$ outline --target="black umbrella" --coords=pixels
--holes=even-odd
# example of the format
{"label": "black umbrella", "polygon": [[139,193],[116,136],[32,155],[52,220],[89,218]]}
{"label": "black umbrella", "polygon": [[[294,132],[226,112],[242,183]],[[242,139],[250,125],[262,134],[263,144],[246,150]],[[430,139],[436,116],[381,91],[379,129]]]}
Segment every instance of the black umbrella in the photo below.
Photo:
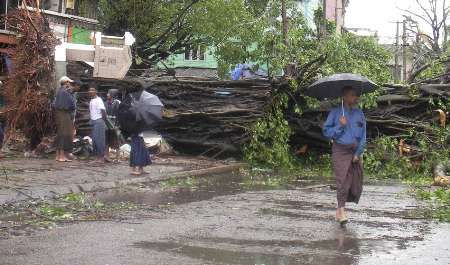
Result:
{"label": "black umbrella", "polygon": [[329,99],[338,98],[342,96],[342,89],[347,86],[351,86],[357,90],[359,94],[363,94],[368,93],[375,91],[376,84],[370,80],[362,76],[356,74],[348,73],[341,73],[328,76],[320,79],[309,86],[305,95],[316,98],[320,100],[325,99]]}
{"label": "black umbrella", "polygon": [[119,104],[118,119],[121,130],[127,133],[138,133],[142,131],[153,127],[162,120],[162,111],[163,105],[157,96],[143,90],[138,92],[130,93],[120,105]]}
{"label": "black umbrella", "polygon": [[137,120],[143,122],[147,126],[152,126],[156,123],[162,120],[162,112],[163,104],[157,96],[146,91],[137,92],[131,94],[134,98],[138,98],[138,100],[135,100],[133,106],[136,110],[137,116]]}

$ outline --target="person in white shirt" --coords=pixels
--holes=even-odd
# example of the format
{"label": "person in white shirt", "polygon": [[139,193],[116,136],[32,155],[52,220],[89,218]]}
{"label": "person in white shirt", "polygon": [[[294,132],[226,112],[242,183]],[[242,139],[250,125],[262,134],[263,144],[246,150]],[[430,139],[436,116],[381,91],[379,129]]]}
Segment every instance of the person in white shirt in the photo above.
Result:
{"label": "person in white shirt", "polygon": [[96,157],[96,162],[105,163],[105,157],[104,159],[105,154],[106,142],[105,144],[106,138],[105,134],[106,132],[106,126],[105,122],[107,117],[106,110],[103,100],[99,97],[98,97],[96,89],[91,87],[89,90],[89,94],[91,98],[89,106],[90,113],[90,117],[92,128],[92,137],[94,153]]}

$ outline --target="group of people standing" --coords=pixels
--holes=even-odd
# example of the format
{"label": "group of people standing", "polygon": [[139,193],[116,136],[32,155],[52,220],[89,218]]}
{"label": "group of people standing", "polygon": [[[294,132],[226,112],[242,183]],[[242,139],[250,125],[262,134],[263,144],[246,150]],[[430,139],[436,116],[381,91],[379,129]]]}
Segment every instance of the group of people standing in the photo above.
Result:
{"label": "group of people standing", "polygon": [[[96,88],[90,86],[88,93],[90,98],[89,107],[90,123],[92,128],[91,132],[94,160],[95,163],[102,163],[109,162],[109,148],[117,149],[117,155],[120,145],[117,117],[119,109],[120,102],[111,91],[107,95],[106,105],[102,98],[98,96]],[[53,104],[57,135],[55,142],[56,146],[56,161],[61,162],[71,162],[73,159],[72,151],[74,138],[76,134],[75,123],[77,104],[75,93],[79,91],[81,85],[64,75],[60,80],[60,87],[57,92]],[[142,134],[133,134],[131,138],[130,165],[132,168],[132,174],[137,175],[145,173],[143,168],[151,163],[150,156],[143,139]]]}

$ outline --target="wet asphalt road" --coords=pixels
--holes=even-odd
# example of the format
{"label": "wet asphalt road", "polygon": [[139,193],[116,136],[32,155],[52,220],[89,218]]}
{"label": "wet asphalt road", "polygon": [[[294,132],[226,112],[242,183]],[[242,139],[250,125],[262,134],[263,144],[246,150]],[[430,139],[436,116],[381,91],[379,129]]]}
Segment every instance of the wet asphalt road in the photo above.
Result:
{"label": "wet asphalt road", "polygon": [[[360,204],[349,208],[350,223],[343,229],[334,222],[335,192],[328,187],[303,186],[276,190],[245,190],[233,185],[220,185],[195,191],[175,190],[170,192],[156,193],[142,190],[111,191],[95,195],[103,201],[131,201],[149,206],[126,219],[114,222],[90,222],[66,225],[38,232],[30,236],[16,237],[0,241],[0,264],[174,264],[317,264],[322,265],[335,264],[339,265],[354,264],[418,264],[450,264],[450,246],[447,241],[450,236],[450,225],[415,218],[418,203],[406,193],[407,187],[400,185],[366,185]],[[168,207],[153,207],[163,204]]]}

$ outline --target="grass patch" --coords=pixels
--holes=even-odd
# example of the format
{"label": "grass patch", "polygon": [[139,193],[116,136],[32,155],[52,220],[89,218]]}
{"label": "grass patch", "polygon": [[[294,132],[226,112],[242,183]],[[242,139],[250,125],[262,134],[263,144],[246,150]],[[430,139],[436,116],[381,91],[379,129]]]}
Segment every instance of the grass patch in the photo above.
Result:
{"label": "grass patch", "polygon": [[416,193],[418,197],[428,203],[427,216],[431,218],[446,222],[450,222],[450,190],[445,188],[438,188],[434,190],[417,189]]}
{"label": "grass patch", "polygon": [[195,177],[180,178],[174,177],[170,177],[169,179],[162,181],[159,183],[160,187],[164,190],[166,190],[174,188],[185,188],[189,189],[193,191],[198,189],[199,183],[199,179]]}
{"label": "grass patch", "polygon": [[1,234],[7,234],[15,229],[21,229],[25,227],[30,227],[34,229],[38,229],[42,227],[50,228],[59,223],[86,221],[108,220],[113,219],[128,210],[136,209],[138,206],[129,202],[125,203],[118,203],[107,205],[100,201],[95,199],[89,199],[85,193],[71,193],[56,198],[53,200],[41,200],[29,201],[17,204],[3,205],[0,206],[0,222],[7,225],[0,227]]}
{"label": "grass patch", "polygon": [[238,184],[242,187],[247,190],[258,188],[267,189],[280,188],[284,187],[293,182],[298,178],[295,174],[277,174],[265,172],[256,171],[247,171],[246,173],[242,172],[244,175],[242,181]]}
{"label": "grass patch", "polygon": [[312,153],[307,156],[303,156],[299,158],[297,158],[295,162],[295,166],[294,170],[296,171],[298,175],[306,178],[319,177],[323,177],[332,178],[332,169],[331,154],[324,154]]}
{"label": "grass patch", "polygon": [[239,184],[241,187],[247,190],[256,189],[271,189],[288,188],[292,186],[297,186],[299,182],[308,181],[312,181],[320,179],[324,179],[321,174],[317,174],[317,172],[323,173],[328,171],[320,165],[316,168],[312,167],[300,167],[296,169],[286,170],[276,170],[260,168],[252,168],[246,169],[244,168],[240,169],[239,174],[241,177],[241,181]]}
{"label": "grass patch", "polygon": [[12,175],[20,172],[21,171],[16,168],[12,168],[7,166],[0,166],[0,178],[5,178],[5,179],[10,175]]}

